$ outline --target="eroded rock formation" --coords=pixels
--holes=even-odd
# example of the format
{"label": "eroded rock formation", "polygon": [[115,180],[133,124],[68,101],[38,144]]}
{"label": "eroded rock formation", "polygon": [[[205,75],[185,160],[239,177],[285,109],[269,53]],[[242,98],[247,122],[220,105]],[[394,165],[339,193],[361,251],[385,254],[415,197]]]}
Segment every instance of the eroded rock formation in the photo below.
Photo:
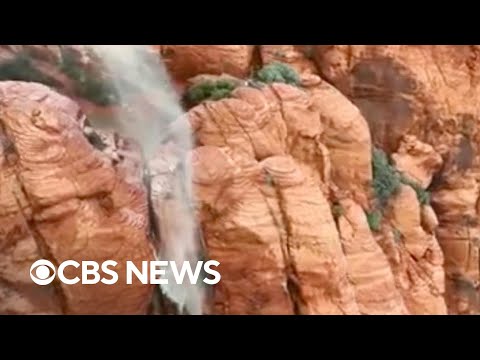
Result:
{"label": "eroded rock formation", "polygon": [[[143,170],[134,146],[120,139],[98,136],[96,144],[103,152],[91,145],[82,131],[83,114],[75,103],[42,85],[17,82],[1,82],[0,87],[1,149],[0,160],[0,312],[18,314],[42,313],[91,314],[141,314],[147,312],[153,288],[135,281],[132,285],[126,285],[125,268],[127,260],[134,261],[139,268],[142,261],[153,260],[154,252],[148,238],[147,194],[142,182]],[[107,259],[118,261],[119,282],[114,286],[102,284],[83,286],[79,284],[67,286],[57,282],[45,287],[33,285],[29,275],[30,267],[37,259],[46,259],[55,264],[68,260],[82,261],[89,260],[102,262]],[[69,278],[80,276],[81,270],[69,266],[64,274]]]}
{"label": "eroded rock formation", "polygon": [[[478,161],[478,96],[480,89],[480,72],[478,64],[479,45],[463,46],[397,46],[316,46],[314,58],[322,75],[339,89],[356,104],[369,123],[374,142],[391,153],[397,152],[393,157],[398,166],[407,172],[411,177],[427,187],[433,174],[432,193],[432,204],[439,221],[437,235],[445,257],[445,267],[447,279],[447,298],[450,313],[468,313],[478,311],[479,247],[476,241],[478,230]],[[412,135],[424,144],[414,145]],[[464,296],[458,293],[469,293]],[[442,157],[441,161],[436,153]]]}
{"label": "eroded rock formation", "polygon": [[253,52],[253,45],[247,45],[157,45],[156,47],[160,52],[167,66],[174,77],[178,80],[185,80],[199,74],[218,74],[227,73],[234,76],[245,77],[249,75]]}
{"label": "eroded rock formation", "polygon": [[377,242],[370,230],[365,213],[361,207],[349,198],[338,202],[343,214],[339,214],[338,227],[343,250],[345,254],[347,262],[349,279],[355,287],[356,300],[362,314],[408,314],[401,292],[398,288],[386,255],[382,252],[382,248]]}
{"label": "eroded rock formation", "polygon": [[[249,313],[278,311],[276,297],[283,298],[282,313],[358,313],[353,290],[346,277],[346,264],[328,202],[321,186],[322,178],[329,179],[329,166],[326,162],[326,148],[319,143],[321,125],[318,111],[313,110],[308,94],[286,85],[273,85],[262,90],[243,88],[236,89],[233,99],[207,103],[193,109],[190,114],[196,137],[202,146],[196,149],[197,159],[193,172],[211,176],[196,185],[198,199],[206,214],[201,215],[209,255],[222,263],[224,277],[217,293],[220,299],[243,288],[237,281],[254,286],[257,275],[262,289],[245,291],[242,296],[231,296],[228,307],[220,306],[220,313]],[[279,293],[271,299],[273,291],[265,284],[264,276],[271,277],[269,283]],[[265,253],[263,260],[250,262],[254,253]],[[219,187],[218,194],[212,195],[209,187]],[[224,160],[210,162],[208,154]],[[258,299],[248,296],[253,293],[264,292]],[[237,262],[238,256],[245,257],[245,261]],[[260,270],[270,262],[269,269]],[[243,297],[250,301],[243,304]],[[241,274],[246,274],[234,281]]]}
{"label": "eroded rock formation", "polygon": [[[191,154],[196,213],[203,235],[206,257],[220,261],[221,282],[214,287],[206,313],[221,314],[472,314],[479,312],[479,176],[477,95],[479,87],[478,46],[434,46],[218,45],[214,46],[156,45],[180,91],[193,84],[220,79],[233,81],[237,88],[223,100],[202,102],[178,122],[191,128],[196,142]],[[143,286],[87,289],[30,286],[27,267],[31,260],[46,256],[57,261],[70,257],[98,259],[108,255],[146,260],[153,258],[147,209],[148,200],[158,213],[176,204],[162,192],[169,187],[169,172],[155,172],[152,182],[162,188],[149,199],[142,181],[142,163],[136,145],[111,134],[84,127],[86,120],[75,103],[39,85],[0,83],[0,99],[2,152],[0,174],[0,312],[23,313],[145,313],[151,298],[152,288]],[[259,86],[246,81],[258,66],[277,62],[288,64],[300,75],[298,86],[276,83]],[[386,185],[395,190],[379,207],[372,163],[373,147],[383,149],[396,172]],[[56,62],[54,49],[28,48],[35,61]],[[172,148],[164,147],[157,160],[158,169],[170,168],[164,164]],[[0,57],[20,50],[11,46],[2,46]],[[62,85],[59,90],[68,94],[68,86]]]}

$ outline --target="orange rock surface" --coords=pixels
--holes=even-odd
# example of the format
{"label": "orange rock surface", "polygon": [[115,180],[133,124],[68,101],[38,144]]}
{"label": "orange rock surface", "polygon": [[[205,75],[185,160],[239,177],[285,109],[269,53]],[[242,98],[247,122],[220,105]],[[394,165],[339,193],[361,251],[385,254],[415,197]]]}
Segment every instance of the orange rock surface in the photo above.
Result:
{"label": "orange rock surface", "polygon": [[427,233],[421,226],[421,209],[414,190],[410,186],[402,185],[400,190],[393,200],[388,215],[391,224],[398,234],[392,233],[387,235],[382,242],[385,250],[389,256],[397,283],[410,313],[422,315],[431,314],[446,314],[447,312],[444,296],[445,288],[445,275],[443,267],[444,260],[442,252],[435,235]]}
{"label": "orange rock surface", "polygon": [[[220,261],[221,282],[213,288],[205,312],[218,314],[480,314],[480,221],[480,170],[478,118],[478,98],[480,87],[479,46],[357,45],[151,45],[164,60],[180,94],[193,83],[232,76],[237,88],[225,99],[204,102],[192,108],[177,122],[192,129],[195,145],[191,153],[196,216],[203,235],[206,257]],[[176,203],[162,192],[173,178],[160,171],[151,179],[153,192],[147,198],[139,153],[132,143],[120,142],[111,134],[83,128],[85,121],[76,104],[40,86],[0,82],[1,139],[0,179],[0,313],[144,313],[152,299],[152,288],[144,286],[124,287],[32,287],[26,272],[32,261],[43,256],[54,259],[114,256],[150,260],[154,253],[149,239],[148,204],[162,219]],[[372,147],[384,149],[394,169],[403,175],[403,182],[379,209],[373,186]],[[260,86],[246,81],[260,65],[285,62],[299,74],[300,86],[277,83]],[[55,50],[47,45],[27,46],[39,69],[55,60]],[[176,164],[174,148],[165,147],[154,162],[161,169],[166,159]],[[100,134],[108,146],[100,151],[87,142],[89,132]],[[23,49],[6,44],[0,47],[0,61]],[[94,109],[92,113],[112,113],[113,109]],[[382,215],[377,220],[371,216],[377,209]],[[432,200],[418,200],[428,192]],[[93,108],[81,99],[83,109]],[[67,84],[58,88],[68,94]]]}
{"label": "orange rock surface", "polygon": [[249,45],[157,45],[163,59],[175,79],[182,80],[186,80],[194,75],[203,74],[218,74],[227,73],[234,76],[244,77],[249,74],[253,51],[253,46]]}
{"label": "orange rock surface", "polygon": [[319,115],[323,131],[320,140],[328,149],[331,166],[331,174],[333,183],[344,191],[350,192],[356,201],[366,208],[367,197],[372,179],[372,171],[371,138],[367,123],[357,108],[334,87],[316,76],[308,76],[303,83],[312,99],[312,103]]}
{"label": "orange rock surface", "polygon": [[[262,89],[238,88],[233,98],[215,102],[208,102],[191,110],[189,117],[201,146],[195,150],[194,173],[212,177],[194,181],[197,197],[203,207],[201,215],[209,255],[222,263],[224,277],[217,293],[218,313],[269,313],[278,311],[279,304],[282,313],[318,314],[353,314],[359,311],[354,298],[354,289],[347,279],[346,262],[327,199],[329,175],[328,150],[320,141],[322,129],[319,111],[313,107],[309,94],[287,85],[278,84]],[[260,299],[245,303],[245,299],[258,292],[265,293]],[[268,264],[269,270],[254,270]],[[254,259],[253,254],[262,254],[266,254]],[[219,160],[210,161],[207,155]],[[267,282],[264,276],[270,276],[271,280]],[[237,261],[240,256],[246,260]],[[256,276],[261,276],[257,283]]]}
{"label": "orange rock surface", "polygon": [[269,64],[275,62],[282,62],[288,64],[300,74],[317,74],[317,70],[312,58],[310,58],[306,55],[313,55],[314,53],[312,47],[304,46],[305,47],[289,45],[262,45],[260,47],[261,59],[263,64]]}
{"label": "orange rock surface", "polygon": [[348,276],[355,288],[356,298],[361,314],[382,314],[399,315],[408,313],[403,299],[400,292],[396,287],[393,274],[386,257],[381,248],[372,235],[364,212],[360,206],[350,199],[346,199],[339,202],[343,211],[338,220],[338,226],[344,254],[345,253],[348,266]]}
{"label": "orange rock surface", "polygon": [[[314,58],[320,73],[338,88],[357,105],[369,124],[374,143],[391,153],[394,161],[412,180],[418,180],[424,188],[432,181],[430,188],[433,194],[433,208],[438,218],[439,224],[436,234],[444,254],[447,283],[447,301],[450,313],[465,313],[478,312],[479,250],[477,243],[479,209],[478,204],[479,159],[478,102],[480,87],[479,46],[418,46],[401,45],[379,46],[316,46]],[[459,298],[459,292],[471,295]]]}
{"label": "orange rock surface", "polygon": [[213,312],[219,314],[293,314],[295,301],[288,292],[288,275],[284,261],[284,241],[286,234],[277,229],[279,207],[273,209],[256,180],[261,175],[261,167],[257,164],[247,165],[243,168],[233,160],[227,150],[216,146],[200,146],[193,153],[194,178],[195,192],[199,203],[201,221],[209,257],[220,262],[219,271],[222,275],[222,280],[215,289]]}
{"label": "orange rock surface", "polygon": [[[135,166],[138,160],[125,154],[135,154],[128,144],[113,144],[124,151],[125,160],[115,165],[114,159],[95,149],[87,140],[82,131],[82,113],[75,103],[42,85],[10,82],[1,82],[0,87],[1,140],[0,165],[0,312],[16,314],[42,313],[59,314],[141,314],[147,312],[153,288],[134,280],[133,285],[126,285],[125,276],[126,260],[132,260],[140,267],[139,261],[153,260],[154,251],[146,235],[148,230],[147,195]],[[43,287],[34,285],[29,277],[30,265],[42,257],[58,264],[66,260],[85,261],[113,260],[118,262],[119,281],[115,286],[103,285],[66,285],[59,282]],[[70,279],[80,275],[80,270],[69,266],[64,274]]]}
{"label": "orange rock surface", "polygon": [[396,153],[392,154],[392,159],[394,164],[397,169],[410,179],[414,181],[424,189],[428,188],[435,173],[440,170],[443,160],[441,156],[430,145],[420,142],[413,136],[405,136]]}

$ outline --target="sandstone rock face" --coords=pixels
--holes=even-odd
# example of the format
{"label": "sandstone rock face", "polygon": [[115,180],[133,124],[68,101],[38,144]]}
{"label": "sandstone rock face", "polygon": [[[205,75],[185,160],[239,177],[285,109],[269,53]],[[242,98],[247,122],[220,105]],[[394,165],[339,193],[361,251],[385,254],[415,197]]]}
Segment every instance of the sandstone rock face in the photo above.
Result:
{"label": "sandstone rock face", "polygon": [[0,81],[9,81],[9,80],[40,83],[48,86],[78,102],[87,113],[90,108],[99,108],[118,104],[118,99],[112,84],[112,79],[106,70],[102,61],[90,47],[83,45],[0,45]]}
{"label": "sandstone rock face", "polygon": [[479,276],[478,265],[479,267],[478,240],[480,236],[480,230],[478,220],[478,205],[479,189],[478,178],[472,174],[458,174],[449,176],[438,190],[433,193],[432,204],[436,210],[440,224],[437,233],[440,243],[445,254],[445,270],[447,274],[447,290],[449,311],[454,314],[478,313],[479,309],[478,294],[476,289]]}
{"label": "sandstone rock face", "polygon": [[194,184],[199,204],[199,212],[209,257],[220,262],[219,271],[222,275],[222,280],[215,290],[213,312],[219,314],[294,314],[294,300],[289,293],[286,267],[282,245],[286,235],[274,222],[279,220],[271,214],[275,210],[278,218],[279,208],[273,210],[257,184],[255,177],[260,177],[261,169],[257,163],[242,169],[232,158],[227,149],[215,146],[203,146],[195,149],[192,158],[194,169]]}
{"label": "sandstone rock face", "polygon": [[289,65],[302,75],[307,74],[317,74],[317,70],[313,61],[311,60],[314,53],[312,47],[302,47],[290,45],[262,45],[260,48],[261,58],[263,64],[269,64],[275,62],[282,62]]}
{"label": "sandstone rock face", "polygon": [[354,298],[354,291],[346,276],[346,262],[343,254],[333,218],[329,212],[329,204],[316,184],[309,184],[302,177],[291,158],[272,157],[263,162],[266,173],[272,176],[272,180],[276,189],[281,214],[284,219],[287,236],[286,243],[288,258],[285,262],[291,262],[292,272],[298,283],[298,290],[300,299],[299,310],[301,314],[355,314],[358,310]]}
{"label": "sandstone rock face", "polygon": [[[433,193],[432,204],[439,221],[437,236],[444,253],[447,282],[447,300],[450,313],[468,313],[477,311],[478,295],[479,266],[478,261],[479,248],[476,244],[478,228],[478,175],[479,171],[478,140],[478,101],[480,73],[478,63],[479,46],[418,46],[397,45],[393,46],[316,46],[314,57],[320,73],[353,101],[359,108],[369,123],[374,143],[393,154],[394,162],[413,180],[419,181],[423,187],[427,186],[434,175],[430,189]],[[465,295],[459,300],[459,292],[472,294],[467,302]],[[441,166],[438,156],[443,157]]]}
{"label": "sandstone rock face", "polygon": [[248,75],[253,52],[253,46],[249,45],[160,45],[159,48],[162,56],[168,68],[176,79],[181,80],[185,80],[196,75],[203,74],[218,74],[227,73],[234,76],[243,77]]}
{"label": "sandstone rock face", "polygon": [[364,212],[360,206],[350,199],[339,202],[343,213],[339,218],[338,223],[343,252],[345,253],[348,266],[348,275],[355,287],[356,298],[361,314],[400,315],[409,313],[396,283],[387,259],[381,248],[372,235]]}
{"label": "sandstone rock face", "polygon": [[0,45],[0,80],[17,80],[39,82],[55,87],[73,95],[73,82],[58,69],[62,60],[61,47],[57,45]]}
{"label": "sandstone rock face", "polygon": [[389,256],[397,283],[410,313],[422,315],[429,314],[448,314],[444,298],[445,286],[445,275],[443,267],[444,260],[442,252],[435,236],[424,231],[421,224],[421,209],[414,190],[410,186],[402,185],[400,191],[392,201],[390,211],[388,215],[391,224],[395,230],[395,234],[392,231],[394,244],[392,244],[392,235],[384,236],[382,243],[385,251]]}
{"label": "sandstone rock face", "polygon": [[[371,195],[372,169],[372,146],[368,125],[358,109],[336,89],[311,73],[302,76],[302,88],[298,89],[287,85],[275,84],[262,89],[238,88],[231,99],[206,103],[191,110],[189,117],[201,150],[217,148],[229,157],[221,163],[228,164],[230,170],[213,168],[216,161],[202,160],[209,164],[212,179],[208,185],[196,186],[198,197],[203,204],[208,193],[209,211],[213,210],[215,222],[222,224],[228,205],[235,209],[247,209],[260,200],[242,200],[258,186],[259,166],[267,173],[267,189],[272,186],[275,191],[263,191],[272,208],[270,216],[281,219],[273,222],[282,229],[290,244],[295,244],[296,237],[288,234],[300,234],[308,228],[312,238],[317,234],[329,234],[336,247],[329,250],[323,248],[308,260],[303,256],[297,258],[291,250],[282,261],[294,266],[284,268],[290,300],[296,313],[445,314],[443,255],[434,234],[436,216],[427,205],[423,212],[412,188],[407,187],[407,200],[401,195],[392,200],[391,214],[385,220],[389,232],[384,236],[374,238],[368,226],[364,211],[368,209]],[[224,304],[224,293],[234,291],[227,288],[228,280],[234,266],[254,266],[254,260],[237,263],[233,255],[226,256],[221,252],[229,248],[232,240],[220,239],[226,231],[216,227],[214,236],[209,218],[205,213],[200,218],[204,227],[206,243],[211,255],[229,262],[223,270],[224,279],[216,294],[217,303]],[[398,154],[422,154],[423,158],[413,161],[402,168],[406,173],[422,174],[429,183],[434,171],[439,168],[441,160],[433,149],[407,138],[415,143]],[[332,225],[326,206],[312,208],[311,213],[323,217],[310,221],[301,195],[306,187],[310,202],[316,203],[315,194],[320,188],[322,196],[318,199],[328,199],[340,195],[343,199],[339,203],[344,213],[338,220],[338,230]],[[330,300],[318,290],[309,298],[304,296],[311,282],[318,281],[317,286],[328,289],[333,284],[321,281],[323,272],[332,270],[322,261],[324,254],[330,254],[340,266],[334,270],[336,283],[342,284],[343,292],[336,285],[337,297]],[[301,277],[298,271],[305,263],[310,269],[314,263],[324,264],[314,276]],[[275,164],[291,175],[277,179],[265,164]],[[237,181],[245,186],[237,195],[242,206],[235,206],[235,196],[231,192]],[[406,238],[394,240],[392,230],[397,223],[405,232]],[[269,307],[245,310],[243,306],[230,312],[235,313],[265,311]],[[247,283],[232,288],[245,287],[242,298],[258,290],[247,290]],[[289,304],[278,295],[272,295],[278,303]],[[288,192],[282,186],[281,179],[288,179]],[[296,221],[309,226],[304,230],[295,226]],[[269,214],[262,209],[257,217],[263,219]],[[404,208],[415,206],[408,211],[407,218],[402,217]],[[282,244],[283,240],[280,234],[273,242]],[[275,290],[264,288],[266,294],[275,294]],[[219,182],[223,190],[211,190]],[[279,211],[285,218],[272,215]],[[218,181],[219,174],[223,174],[227,177]],[[243,273],[248,270],[236,270],[234,274]],[[221,313],[229,313],[226,309],[216,310]],[[326,221],[325,227],[316,227]]]}
{"label": "sandstone rock face", "polygon": [[479,71],[475,60],[478,54],[479,46],[424,46],[393,45],[389,46],[316,46],[315,56],[320,72],[354,102],[360,109],[369,122],[375,142],[386,146],[390,150],[396,150],[400,139],[406,132],[417,135],[421,141],[425,141],[435,147],[445,143],[439,134],[448,135],[450,127],[459,128],[464,124],[468,127],[469,119],[476,111],[476,93],[479,83]]}
{"label": "sandstone rock face", "polygon": [[353,286],[348,282],[346,261],[327,199],[330,168],[328,150],[320,141],[322,130],[320,113],[314,106],[308,93],[286,85],[276,84],[262,89],[240,88],[235,91],[234,98],[200,105],[190,111],[189,118],[200,146],[194,152],[194,183],[198,201],[202,209],[200,215],[209,256],[221,262],[223,278],[215,293],[215,312],[231,314],[252,313],[349,314],[359,313]]}
{"label": "sandstone rock face", "polygon": [[[204,257],[220,261],[221,281],[205,299],[204,312],[217,314],[478,314],[480,310],[479,280],[480,216],[480,170],[478,118],[479,46],[252,45],[151,45],[165,61],[180,94],[189,85],[212,79],[231,79],[238,87],[227,99],[203,102],[178,121],[179,127],[191,126],[196,144],[190,153],[196,217],[203,233]],[[88,259],[151,260],[155,251],[176,246],[165,222],[183,225],[172,218],[180,203],[170,195],[176,183],[179,156],[184,152],[165,145],[150,165],[150,199],[142,182],[143,170],[138,145],[97,129],[97,119],[86,120],[75,103],[39,85],[0,82],[0,313],[144,313],[153,296],[151,286],[61,286],[33,287],[28,275],[29,265],[43,256],[57,263],[68,258]],[[85,110],[111,119],[120,109],[94,106],[78,96],[76,84],[57,71],[62,53],[53,45],[1,45],[0,65],[25,52],[30,56],[43,82],[74,98]],[[381,209],[382,217],[376,225],[370,216],[376,205],[372,159],[373,145],[384,150],[403,181]],[[299,73],[301,84],[297,87],[277,83],[261,86],[245,81],[259,65],[283,61]],[[71,47],[86,70],[92,70],[81,47]],[[431,204],[420,196],[425,191],[431,192]],[[147,233],[160,233],[152,245]],[[157,216],[149,225],[148,208]]]}
{"label": "sandstone rock face", "polygon": [[434,174],[439,170],[443,162],[442,158],[430,145],[420,142],[413,136],[405,136],[397,152],[391,155],[393,162],[398,170],[425,189],[429,187]]}
{"label": "sandstone rock face", "polygon": [[[132,260],[139,268],[142,261],[153,260],[153,250],[147,237],[148,228],[147,197],[141,178],[142,173],[134,147],[113,137],[99,147],[110,149],[111,157],[94,148],[82,132],[82,113],[75,103],[42,85],[17,82],[2,82],[0,86],[1,141],[0,166],[0,312],[18,314],[32,313],[101,314],[146,314],[153,288],[135,281],[132,285],[126,285],[125,272],[126,260]],[[35,285],[29,277],[30,264],[43,257],[56,265],[66,260],[84,261],[89,260],[102,262],[107,259],[117,261],[118,282],[115,286],[103,285],[66,285],[56,282],[44,287]],[[69,266],[64,274],[71,279],[80,275],[80,270]],[[123,157],[115,159],[113,154],[121,151]]]}
{"label": "sandstone rock face", "polygon": [[316,76],[310,76],[303,81],[312,99],[313,106],[320,115],[321,123],[324,130],[320,140],[328,148],[331,165],[331,174],[333,182],[342,190],[350,192],[355,199],[366,208],[367,196],[372,178],[372,169],[371,164],[372,158],[371,145],[371,139],[367,123],[356,107],[335,88]]}

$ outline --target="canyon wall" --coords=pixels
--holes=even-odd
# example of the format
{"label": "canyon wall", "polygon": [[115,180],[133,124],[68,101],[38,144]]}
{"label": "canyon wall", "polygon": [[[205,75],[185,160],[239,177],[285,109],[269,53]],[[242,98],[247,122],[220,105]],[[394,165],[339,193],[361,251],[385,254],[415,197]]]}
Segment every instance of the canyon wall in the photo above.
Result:
{"label": "canyon wall", "polygon": [[[230,45],[204,46],[156,45],[151,48],[163,58],[181,96],[194,84],[227,80],[236,83],[229,95],[185,104],[187,115],[177,121],[191,128],[196,143],[191,153],[196,216],[204,238],[205,256],[219,261],[222,281],[211,290],[207,314],[476,314],[479,310],[479,171],[477,94],[479,93],[478,46],[420,46]],[[55,286],[38,289],[29,282],[28,271],[31,262],[46,255],[55,263],[70,258],[153,260],[155,244],[149,230],[148,203],[163,201],[150,198],[142,177],[142,161],[136,143],[89,126],[88,117],[111,110],[113,105],[95,104],[76,90],[69,79],[59,82],[65,85],[27,83],[17,78],[0,83],[0,313],[149,313],[153,289],[145,285],[86,288]],[[253,78],[257,69],[280,62],[289,66],[299,76],[294,84],[275,79],[259,85]],[[35,55],[33,68],[42,70],[60,61],[54,47],[27,50]],[[3,54],[17,53],[18,48],[0,48],[0,71]]]}

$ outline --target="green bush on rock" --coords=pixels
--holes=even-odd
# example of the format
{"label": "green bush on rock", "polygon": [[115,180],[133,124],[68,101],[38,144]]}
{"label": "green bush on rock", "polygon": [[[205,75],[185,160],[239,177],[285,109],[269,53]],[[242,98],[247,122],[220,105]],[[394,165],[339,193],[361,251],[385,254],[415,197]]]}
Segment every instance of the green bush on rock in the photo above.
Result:
{"label": "green bush on rock", "polygon": [[[382,213],[390,198],[396,194],[402,184],[407,185],[414,189],[418,200],[421,205],[428,205],[430,202],[430,193],[414,181],[409,179],[398,171],[394,166],[390,164],[388,157],[382,149],[374,148],[372,156],[373,179],[372,184],[373,191],[377,202],[375,205],[375,211],[366,214],[370,227],[374,231],[378,231],[380,229],[382,218]],[[397,233],[395,237],[399,237]]]}
{"label": "green bush on rock", "polygon": [[389,162],[387,155],[380,149],[374,148],[372,157],[373,175],[373,182],[372,184],[375,196],[378,201],[380,206],[384,208],[391,196],[397,192],[401,184],[401,178],[398,172]]}
{"label": "green bush on rock", "polygon": [[381,211],[377,210],[374,211],[366,213],[368,223],[371,230],[375,232],[379,232],[381,228],[381,224],[383,216]]}
{"label": "green bush on rock", "polygon": [[424,189],[418,184],[414,181],[410,180],[404,176],[402,176],[401,180],[403,184],[408,185],[414,189],[416,193],[417,197],[418,200],[421,205],[426,205],[430,204],[431,195],[430,192]]}
{"label": "green bush on rock", "polygon": [[116,104],[119,102],[119,97],[113,85],[104,79],[98,78],[91,74],[90,74],[78,64],[75,58],[69,50],[62,50],[62,61],[60,65],[60,70],[71,79],[75,82],[75,89],[80,96],[99,105],[106,106]]}
{"label": "green bush on rock", "polygon": [[192,86],[187,90],[186,97],[189,102],[193,104],[199,104],[204,101],[208,100],[212,100],[214,101],[229,97],[236,86],[232,81],[224,80],[218,80],[216,81],[206,81],[196,84]]}
{"label": "green bush on rock", "polygon": [[0,81],[8,81],[6,80],[18,81],[35,82],[44,84],[50,86],[54,85],[55,83],[51,78],[43,74],[37,69],[34,66],[28,54],[24,52],[19,52],[13,59],[0,63]]}
{"label": "green bush on rock", "polygon": [[273,83],[277,82],[284,83],[297,86],[300,85],[300,77],[296,71],[290,66],[284,63],[280,62],[274,62],[267,65],[262,68],[255,73],[254,78],[255,80],[266,83]]}
{"label": "green bush on rock", "polygon": [[382,207],[386,205],[390,197],[394,195],[398,191],[401,184],[407,185],[413,188],[416,192],[418,201],[422,205],[428,205],[430,202],[430,193],[424,189],[417,183],[409,179],[403,175],[389,163],[388,157],[382,150],[375,148],[373,152],[372,162],[373,170],[373,189],[376,197]]}

